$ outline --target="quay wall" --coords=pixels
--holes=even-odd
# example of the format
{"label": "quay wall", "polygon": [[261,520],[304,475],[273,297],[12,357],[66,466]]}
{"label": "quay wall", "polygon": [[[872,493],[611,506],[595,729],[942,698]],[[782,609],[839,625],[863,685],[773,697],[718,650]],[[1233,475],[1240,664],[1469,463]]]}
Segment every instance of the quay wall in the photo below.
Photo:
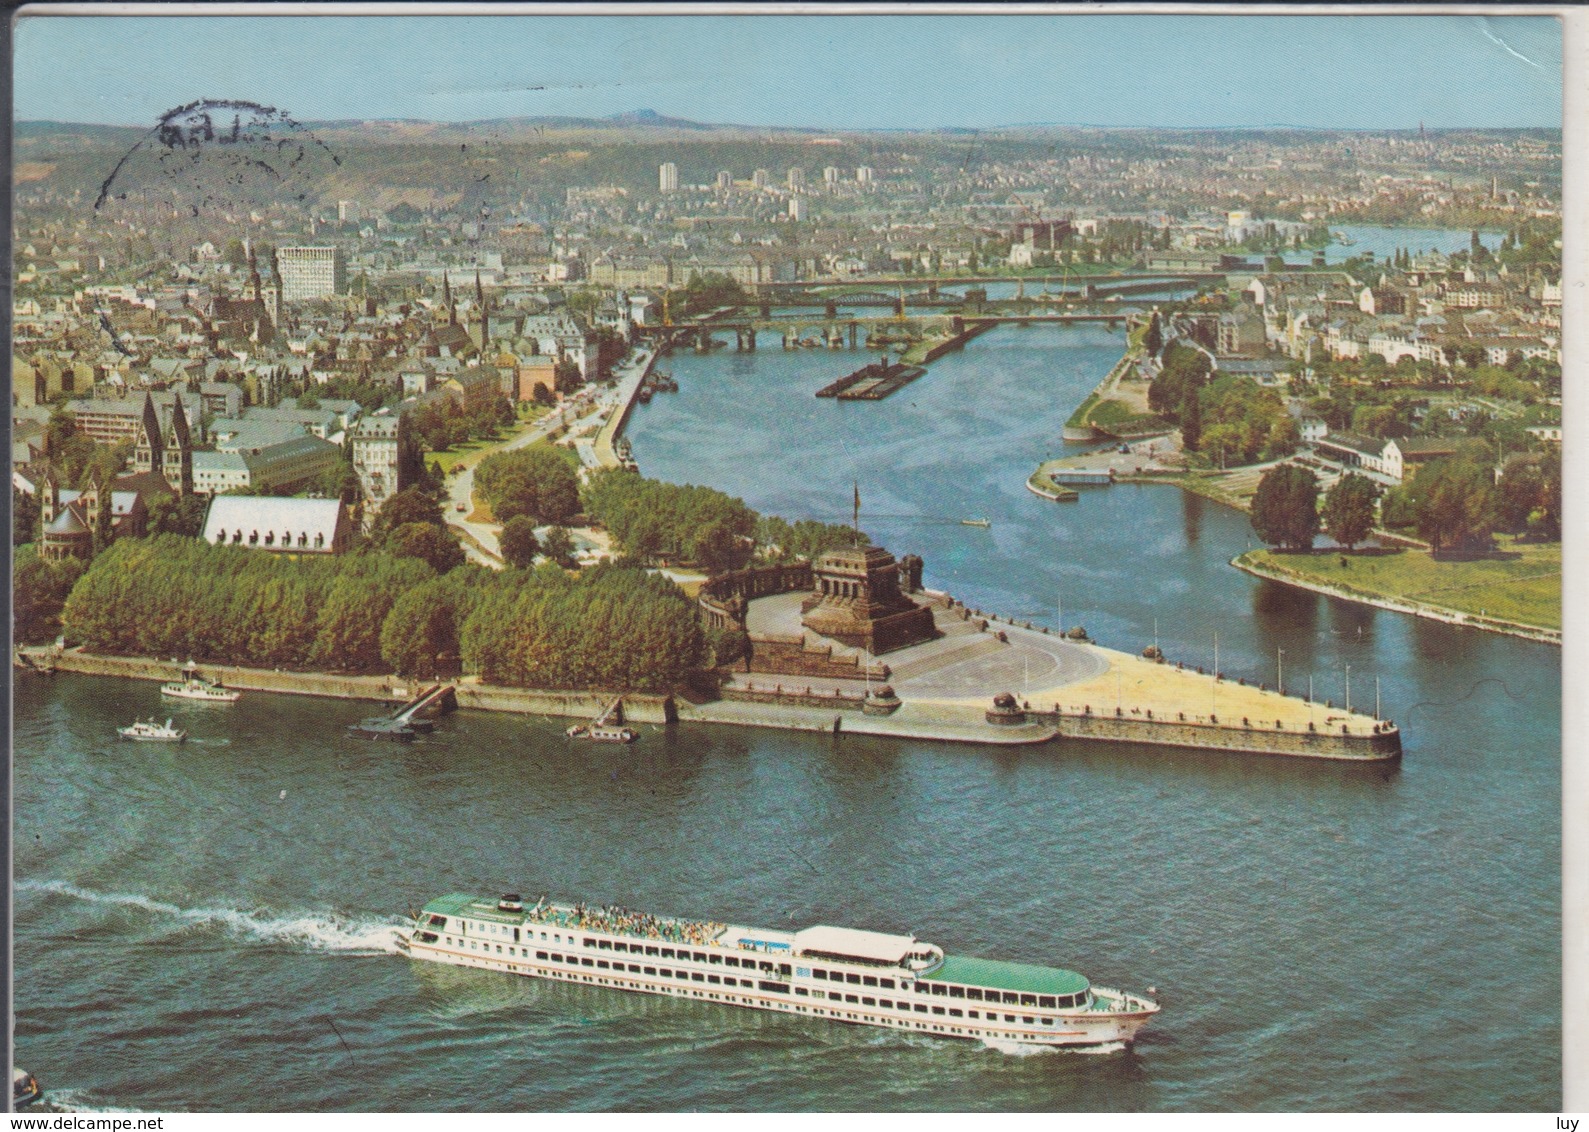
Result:
{"label": "quay wall", "polygon": [[1323,731],[1307,732],[1260,727],[1242,727],[1065,713],[1030,712],[1028,716],[1055,724],[1063,738],[1124,742],[1248,753],[1358,761],[1397,760],[1401,754],[1400,730],[1343,734]]}
{"label": "quay wall", "polygon": [[968,322],[964,330],[949,339],[930,348],[922,356],[916,364],[925,365],[954,350],[959,349],[975,338],[994,328],[998,324],[993,320],[983,320],[973,323]]}
{"label": "quay wall", "polygon": [[[490,711],[592,719],[610,705],[619,693],[523,689],[444,680],[407,680],[394,676],[356,676],[281,671],[207,664],[200,667],[201,674],[234,689],[383,702],[404,701],[432,683],[456,683],[456,703],[461,707]],[[180,664],[149,658],[103,656],[70,650],[59,653],[52,650],[28,650],[24,655],[39,669],[163,682],[181,679]],[[625,720],[643,723],[668,723],[677,718],[675,703],[669,695],[624,694],[622,707]]]}
{"label": "quay wall", "polygon": [[[1399,729],[1347,734],[1219,725],[1034,710],[1027,713],[1029,723],[1046,725],[1044,736],[1057,732],[1060,738],[1120,742],[1233,752],[1357,761],[1392,761],[1402,755]],[[288,672],[205,664],[201,674],[236,689],[391,703],[411,697],[426,683],[389,676],[353,676]],[[616,697],[616,693],[518,689],[463,682],[455,685],[458,706],[479,710],[584,719],[598,716]],[[94,655],[71,650],[31,649],[21,654],[41,669],[164,682],[180,677],[180,665],[167,661]],[[724,699],[772,706],[858,713],[863,701],[857,697],[775,687],[767,689],[724,689]],[[678,708],[671,695],[623,695],[624,720],[635,723],[665,724],[678,720]],[[993,726],[962,726],[940,736],[930,724],[917,728],[902,719],[880,732],[908,738],[919,730],[921,737],[977,742],[1005,742]],[[762,726],[787,726],[769,717]]]}
{"label": "quay wall", "polygon": [[620,388],[620,401],[610,417],[599,430],[592,445],[599,464],[605,468],[615,468],[621,465],[614,448],[615,443],[625,427],[635,404],[640,387],[651,372],[660,356],[660,350],[653,350],[639,370],[630,374]]}

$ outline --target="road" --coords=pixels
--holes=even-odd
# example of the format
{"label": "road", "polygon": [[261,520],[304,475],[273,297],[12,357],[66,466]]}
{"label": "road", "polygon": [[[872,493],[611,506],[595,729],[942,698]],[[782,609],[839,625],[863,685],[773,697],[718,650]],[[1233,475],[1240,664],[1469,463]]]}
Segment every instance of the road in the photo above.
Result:
{"label": "road", "polygon": [[466,555],[471,561],[497,569],[505,567],[500,555],[497,524],[472,521],[468,516],[474,512],[473,492],[475,468],[486,455],[517,449],[544,439],[564,425],[570,425],[570,431],[600,427],[620,403],[626,384],[624,379],[636,365],[643,368],[650,352],[643,352],[616,368],[617,388],[610,390],[588,387],[556,412],[551,413],[502,444],[486,450],[459,472],[446,478],[445,516],[447,523],[462,533],[460,541]]}

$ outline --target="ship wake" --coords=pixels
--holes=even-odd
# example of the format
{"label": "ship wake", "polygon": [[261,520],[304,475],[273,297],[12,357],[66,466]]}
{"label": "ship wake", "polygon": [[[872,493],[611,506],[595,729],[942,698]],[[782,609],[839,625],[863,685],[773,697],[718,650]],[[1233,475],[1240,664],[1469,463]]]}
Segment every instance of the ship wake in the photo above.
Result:
{"label": "ship wake", "polygon": [[218,928],[240,940],[296,946],[312,951],[342,952],[367,955],[399,953],[395,930],[400,922],[360,919],[329,913],[277,914],[261,908],[251,911],[220,907],[184,908],[137,894],[96,892],[65,881],[17,881],[15,889],[62,896],[103,906],[135,909],[178,922],[181,929]]}

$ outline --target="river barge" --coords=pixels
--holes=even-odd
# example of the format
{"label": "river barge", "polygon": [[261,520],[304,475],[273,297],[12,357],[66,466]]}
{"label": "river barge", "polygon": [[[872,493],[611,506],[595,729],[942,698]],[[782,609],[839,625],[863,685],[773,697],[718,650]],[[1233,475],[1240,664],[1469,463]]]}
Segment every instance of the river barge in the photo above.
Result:
{"label": "river barge", "polygon": [[815,396],[843,400],[881,400],[927,372],[922,366],[908,366],[901,363],[889,363],[884,359],[864,366],[818,390]]}
{"label": "river barge", "polygon": [[655,916],[617,907],[553,903],[544,897],[527,907],[516,894],[495,899],[452,893],[429,902],[397,940],[412,959],[793,1014],[1003,1045],[1126,1048],[1160,1007],[1148,997],[1093,985],[1084,975],[1057,968],[946,955],[940,947],[911,937],[823,925],[791,931]]}

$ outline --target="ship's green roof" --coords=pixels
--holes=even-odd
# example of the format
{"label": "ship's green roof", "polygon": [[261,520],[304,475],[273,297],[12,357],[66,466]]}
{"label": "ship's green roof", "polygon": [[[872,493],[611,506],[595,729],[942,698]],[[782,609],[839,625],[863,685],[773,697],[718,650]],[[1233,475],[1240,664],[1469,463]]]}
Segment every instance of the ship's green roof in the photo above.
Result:
{"label": "ship's green roof", "polygon": [[1087,991],[1089,980],[1078,973],[1062,969],[976,958],[946,956],[942,964],[924,979],[1014,992],[1049,995],[1071,995]]}
{"label": "ship's green roof", "polygon": [[424,913],[448,916],[468,916],[474,918],[498,920],[504,922],[521,922],[522,914],[499,911],[496,901],[470,894],[452,893],[432,900],[424,906]]}

